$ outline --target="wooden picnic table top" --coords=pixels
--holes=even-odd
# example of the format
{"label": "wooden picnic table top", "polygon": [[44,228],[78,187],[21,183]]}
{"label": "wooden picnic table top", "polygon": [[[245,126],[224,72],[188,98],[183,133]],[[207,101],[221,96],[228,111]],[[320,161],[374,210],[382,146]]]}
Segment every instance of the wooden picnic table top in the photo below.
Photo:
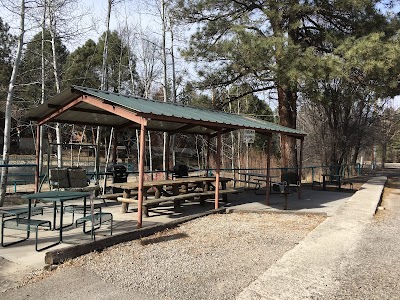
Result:
{"label": "wooden picnic table top", "polygon": [[[213,182],[217,179],[214,177],[187,177],[183,178],[179,178],[172,180],[166,180],[144,181],[143,183],[143,187],[147,188],[159,186],[170,185],[176,185],[188,183],[207,182]],[[128,189],[137,189],[139,186],[139,182],[125,182],[123,183],[114,183],[110,185],[117,188]],[[221,177],[220,178],[220,182],[226,182],[232,180],[231,178]]]}

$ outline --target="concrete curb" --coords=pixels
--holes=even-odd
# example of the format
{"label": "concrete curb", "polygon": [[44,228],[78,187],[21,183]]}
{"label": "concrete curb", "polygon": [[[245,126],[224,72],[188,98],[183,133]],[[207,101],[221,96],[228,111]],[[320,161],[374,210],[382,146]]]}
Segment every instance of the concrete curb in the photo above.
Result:
{"label": "concrete curb", "polygon": [[131,232],[110,236],[100,240],[78,245],[47,252],[45,256],[45,263],[48,265],[53,265],[62,263],[70,259],[95,251],[101,251],[106,248],[117,244],[134,240],[149,236],[166,229],[171,229],[176,227],[183,223],[202,217],[213,214],[225,213],[226,208],[220,208],[201,213],[195,214],[166,223],[144,228],[132,230]]}
{"label": "concrete curb", "polygon": [[387,178],[382,176],[373,178],[363,185],[343,206],[339,208],[333,216],[329,217],[315,229],[302,241],[298,245],[288,252],[255,281],[240,293],[237,299],[314,299],[323,297],[326,291],[335,289],[337,283],[335,276],[340,269],[343,258],[350,254],[355,248],[361,237],[361,232],[372,219],[381,200],[382,192]]}

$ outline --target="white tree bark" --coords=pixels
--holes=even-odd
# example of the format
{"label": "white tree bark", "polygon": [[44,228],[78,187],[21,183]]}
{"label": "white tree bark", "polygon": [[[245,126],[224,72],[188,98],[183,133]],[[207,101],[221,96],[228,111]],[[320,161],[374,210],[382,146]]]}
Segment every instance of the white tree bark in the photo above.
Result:
{"label": "white tree bark", "polygon": [[[171,53],[172,73],[172,102],[176,104],[177,99],[176,98],[177,93],[176,86],[176,72],[175,65],[174,44],[174,31],[173,24],[170,18],[170,26],[171,46]],[[175,147],[175,143],[176,139],[175,140],[175,135],[173,135],[171,141],[172,162],[173,165],[176,165]],[[197,140],[196,138],[196,142],[197,144]]]}
{"label": "white tree bark", "polygon": [[[106,32],[104,42],[103,55],[102,68],[101,81],[101,85],[100,89],[103,90],[107,90],[108,88],[108,74],[107,70],[108,46],[108,39],[110,23],[111,11],[113,3],[113,0],[108,0],[108,8],[106,24],[107,24]],[[100,144],[100,135],[101,129],[99,125],[97,129],[96,143],[98,148],[99,148]],[[100,160],[98,156],[98,159],[99,163],[97,167],[96,172],[99,172],[100,162]],[[106,175],[104,178],[104,185],[106,185]],[[97,153],[97,155],[100,156],[100,153]],[[103,188],[103,193],[105,193],[105,191]]]}
{"label": "white tree bark", "polygon": [[[51,35],[51,39],[53,64],[53,68],[55,80],[57,94],[61,92],[59,71],[56,52],[56,24],[55,15],[54,4],[53,0],[48,0],[49,8],[49,15],[50,23],[49,30]],[[60,124],[58,122],[56,125],[56,130],[57,152],[57,166],[61,169],[63,165],[62,154],[62,140]]]}
{"label": "white tree bark", "polygon": [[[13,98],[18,70],[20,64],[23,47],[25,28],[25,0],[21,0],[20,9],[20,25],[17,50],[9,85],[7,96],[6,104],[5,119],[4,138],[3,155],[3,164],[8,166],[9,160],[9,155],[11,131],[11,117]],[[8,172],[8,167],[3,167],[1,173],[1,184],[0,199],[0,206],[3,206],[5,198],[6,192]]]}
{"label": "white tree bark", "polygon": [[[47,4],[47,0],[44,0],[43,10],[42,27],[42,31],[41,52],[41,104],[43,104],[45,99],[45,58],[44,54],[45,42],[45,34],[46,20]],[[39,152],[39,174],[41,174],[43,169],[43,134],[44,136],[43,127],[44,126],[40,126],[40,134],[39,141],[40,139]]]}
{"label": "white tree bark", "polygon": [[[161,0],[161,8],[162,30],[162,50],[163,70],[163,74],[164,82],[163,86],[164,102],[168,102],[167,95],[167,66],[166,43],[166,30],[167,25],[166,12],[166,5],[164,0]],[[164,178],[168,180],[168,174],[167,170],[169,169],[169,166],[167,166],[167,159],[166,159],[168,147],[167,143],[168,141],[167,133],[165,132],[164,131],[163,162],[163,168],[165,172],[164,174]]]}

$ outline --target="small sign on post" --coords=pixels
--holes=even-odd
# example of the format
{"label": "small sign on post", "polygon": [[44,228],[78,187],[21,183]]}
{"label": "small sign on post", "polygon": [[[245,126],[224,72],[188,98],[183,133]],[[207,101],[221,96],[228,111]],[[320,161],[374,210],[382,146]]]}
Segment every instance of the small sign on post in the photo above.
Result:
{"label": "small sign on post", "polygon": [[255,130],[249,129],[244,129],[243,132],[243,139],[244,143],[251,144],[249,143],[254,143],[255,139]]}

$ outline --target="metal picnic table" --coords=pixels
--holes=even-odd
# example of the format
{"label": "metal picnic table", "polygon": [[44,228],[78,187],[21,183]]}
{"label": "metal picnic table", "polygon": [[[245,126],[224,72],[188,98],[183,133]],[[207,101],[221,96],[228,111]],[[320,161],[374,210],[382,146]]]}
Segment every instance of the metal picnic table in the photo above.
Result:
{"label": "metal picnic table", "polygon": [[56,221],[57,204],[60,204],[60,224],[58,229],[59,231],[59,241],[50,246],[54,246],[63,242],[63,228],[67,226],[63,226],[64,202],[71,200],[75,200],[80,198],[84,198],[84,215],[86,215],[86,198],[92,194],[91,192],[80,192],[64,191],[54,190],[56,191],[51,191],[35,193],[33,194],[23,195],[22,198],[29,201],[28,206],[28,220],[30,220],[32,207],[32,200],[39,200],[43,202],[48,202],[53,203],[54,207],[53,220],[54,224],[53,225],[53,229],[57,229],[55,225]]}

